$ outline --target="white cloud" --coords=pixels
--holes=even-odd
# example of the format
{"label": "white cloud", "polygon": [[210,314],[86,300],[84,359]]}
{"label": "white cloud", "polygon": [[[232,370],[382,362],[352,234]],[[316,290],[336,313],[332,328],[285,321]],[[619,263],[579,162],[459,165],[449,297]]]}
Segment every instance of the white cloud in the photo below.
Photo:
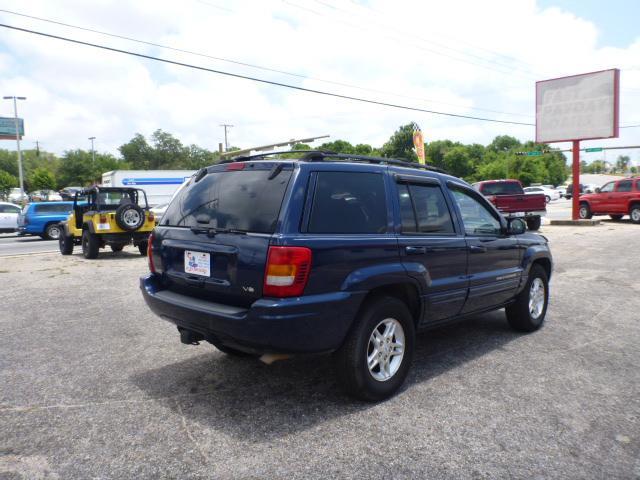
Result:
{"label": "white cloud", "polygon": [[[361,87],[355,88],[267,72],[214,59],[169,51],[1,13],[4,23],[232,72],[322,90],[434,110],[533,123],[534,80],[621,66],[622,70],[622,123],[640,123],[640,38],[626,48],[597,47],[599,26],[559,8],[539,9],[534,0],[520,1],[389,2],[374,0],[365,3],[304,0],[227,1],[206,0],[120,2],[105,0],[88,3],[75,0],[56,2],[6,0],[3,8],[198,52]],[[244,147],[297,137],[326,134],[358,143],[382,144],[399,125],[414,120],[421,124],[428,140],[448,138],[456,141],[487,143],[497,134],[510,134],[524,140],[533,138],[533,128],[451,118],[364,104],[275,87],[141,59],[3,29],[0,39],[0,90],[3,95],[24,95],[29,98],[19,106],[26,121],[27,143],[39,140],[46,149],[58,152],[74,148],[88,148],[87,136],[97,136],[97,149],[114,152],[137,132],[147,135],[158,127],[175,134],[184,141],[215,149],[224,136],[220,123],[232,123],[230,143]],[[621,137],[606,144],[639,144],[640,129],[621,130]],[[0,114],[11,115],[9,101],[0,104]],[[503,115],[472,108],[518,113],[524,116]],[[640,159],[637,149],[632,158]],[[13,148],[8,142],[0,147]]]}

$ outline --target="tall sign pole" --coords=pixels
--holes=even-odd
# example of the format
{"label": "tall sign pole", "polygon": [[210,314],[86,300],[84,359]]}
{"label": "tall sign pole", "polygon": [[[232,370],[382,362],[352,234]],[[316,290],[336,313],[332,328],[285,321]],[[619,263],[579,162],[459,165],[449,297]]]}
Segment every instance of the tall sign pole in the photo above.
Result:
{"label": "tall sign pole", "polygon": [[580,140],[576,140],[572,142],[572,182],[573,186],[572,203],[572,220],[579,220],[579,205],[580,183]]}
{"label": "tall sign pole", "polygon": [[19,176],[20,190],[21,194],[20,196],[21,202],[23,201],[25,192],[24,189],[24,183],[22,163],[22,159],[20,143],[20,138],[19,121],[17,109],[17,100],[26,100],[26,97],[4,96],[3,99],[12,99],[14,106],[14,113],[15,131],[17,147],[18,164]]}

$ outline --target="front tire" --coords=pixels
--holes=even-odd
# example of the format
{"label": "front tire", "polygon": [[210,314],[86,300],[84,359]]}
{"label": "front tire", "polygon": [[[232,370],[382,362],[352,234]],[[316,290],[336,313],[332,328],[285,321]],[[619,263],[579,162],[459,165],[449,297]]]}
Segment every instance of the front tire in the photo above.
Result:
{"label": "front tire", "polygon": [[531,217],[526,219],[526,222],[528,230],[535,231],[539,230],[541,225],[541,217],[537,216],[535,217]]}
{"label": "front tire", "polygon": [[339,383],[348,394],[364,401],[380,401],[392,396],[403,384],[409,371],[413,357],[415,340],[415,329],[413,319],[405,303],[394,297],[381,297],[366,304],[356,319],[354,325],[340,349],[334,353],[334,364]]}
{"label": "front tire", "polygon": [[82,234],[82,250],[83,254],[86,259],[93,259],[97,258],[99,251],[99,244],[98,237],[87,230],[84,230]]}
{"label": "front tire", "polygon": [[581,203],[579,207],[579,218],[582,219],[591,219],[593,215],[588,204],[586,203]]}
{"label": "front tire", "polygon": [[550,203],[551,199],[551,197],[547,195],[546,197],[545,195],[545,203]]}
{"label": "front tire", "polygon": [[145,241],[138,244],[139,253],[143,256],[147,256],[148,245],[148,241]]}
{"label": "front tire", "polygon": [[62,255],[70,255],[73,253],[74,245],[73,237],[65,235],[62,232],[58,239],[59,243],[59,248]]}
{"label": "front tire", "polygon": [[549,290],[548,285],[548,278],[546,272],[542,266],[534,264],[530,270],[526,286],[517,296],[514,303],[506,307],[505,310],[508,323],[514,330],[522,332],[532,332],[537,330],[543,325],[546,314],[548,303]]}

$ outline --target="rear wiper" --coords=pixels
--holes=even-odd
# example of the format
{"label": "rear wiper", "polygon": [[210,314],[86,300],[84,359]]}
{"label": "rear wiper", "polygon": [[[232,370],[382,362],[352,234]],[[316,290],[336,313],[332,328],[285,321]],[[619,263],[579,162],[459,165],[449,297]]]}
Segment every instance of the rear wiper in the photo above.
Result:
{"label": "rear wiper", "polygon": [[227,233],[247,235],[245,231],[234,229],[219,228],[211,227],[206,228],[200,227],[191,227],[190,229],[193,233],[200,234],[206,234],[211,237],[212,237],[219,233]]}

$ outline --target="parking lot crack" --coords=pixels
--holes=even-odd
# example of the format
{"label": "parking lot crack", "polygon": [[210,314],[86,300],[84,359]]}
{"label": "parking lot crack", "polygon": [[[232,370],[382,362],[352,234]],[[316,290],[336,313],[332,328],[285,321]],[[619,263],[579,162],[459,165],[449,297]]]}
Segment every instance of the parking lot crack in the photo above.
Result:
{"label": "parking lot crack", "polygon": [[182,407],[178,399],[174,399],[179,416],[180,415],[182,426],[186,434],[189,439],[194,445],[196,449],[202,458],[205,464],[208,463],[206,455],[201,445],[197,440],[191,431],[187,423],[187,421],[182,409]]}

